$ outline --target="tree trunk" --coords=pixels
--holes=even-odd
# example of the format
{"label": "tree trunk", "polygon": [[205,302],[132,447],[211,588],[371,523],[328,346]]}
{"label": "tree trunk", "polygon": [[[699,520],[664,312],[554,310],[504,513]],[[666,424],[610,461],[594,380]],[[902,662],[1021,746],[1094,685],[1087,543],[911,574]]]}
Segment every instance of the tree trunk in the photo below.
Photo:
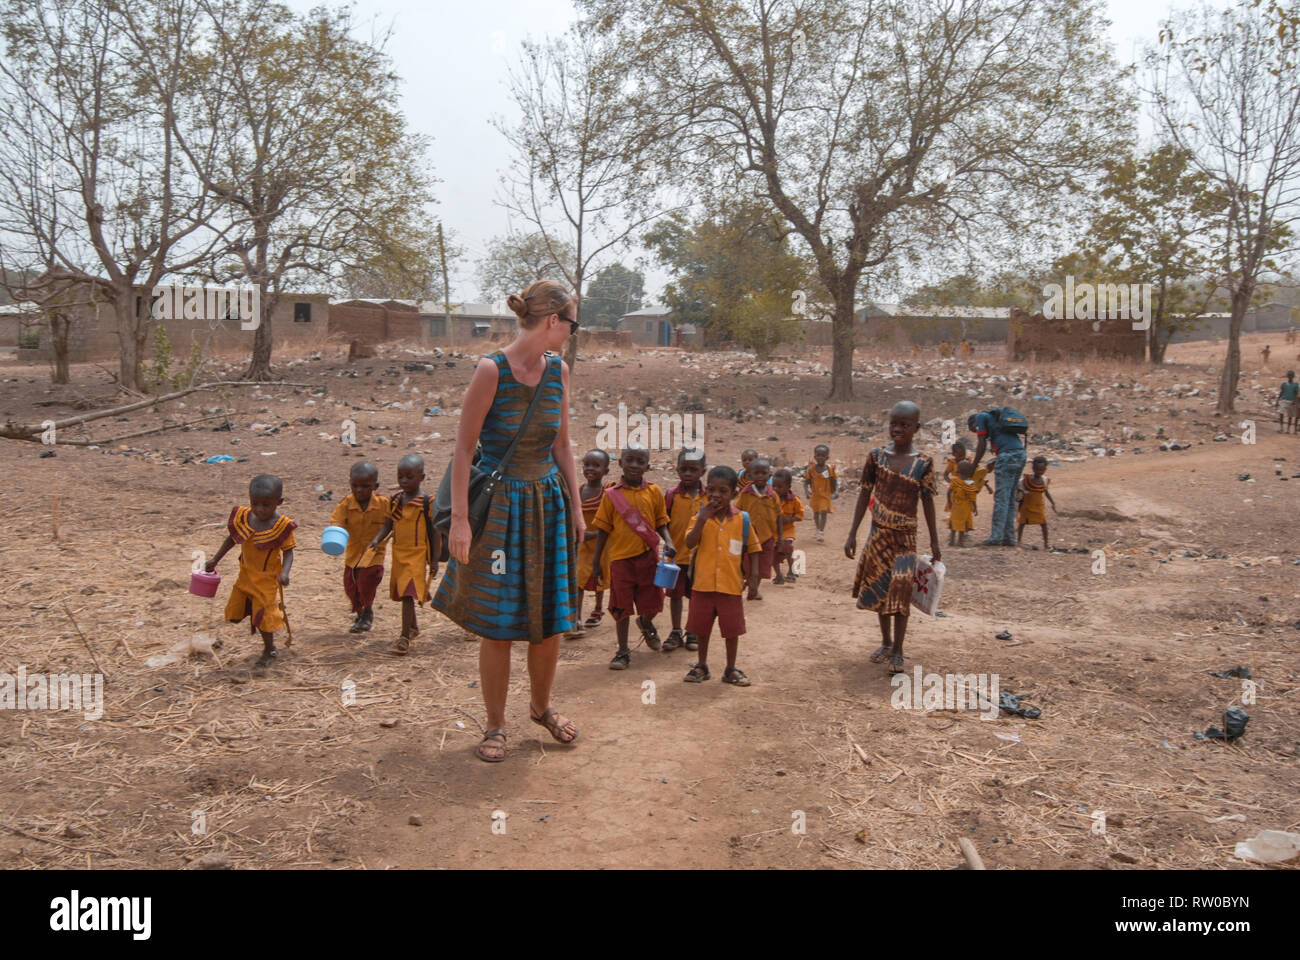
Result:
{"label": "tree trunk", "polygon": [[[564,360],[568,364],[571,375],[573,371],[576,363],[578,342],[578,337],[575,333],[567,342],[564,355]],[[578,279],[578,289],[574,296],[575,310],[577,311],[576,315],[581,321],[581,276]]]}
{"label": "tree trunk", "polygon": [[50,328],[54,367],[52,375],[52,382],[56,384],[66,384],[70,382],[68,347],[70,320],[68,315],[60,312],[50,313]]}
{"label": "tree trunk", "polygon": [[1148,344],[1150,361],[1150,365],[1163,365],[1166,348],[1170,337],[1161,337],[1165,325],[1153,318],[1148,334]]}
{"label": "tree trunk", "polygon": [[113,308],[117,316],[120,347],[119,378],[122,386],[135,391],[143,391],[141,367],[144,360],[149,323],[153,306],[147,300],[137,312],[135,291],[129,287],[124,291],[118,291],[113,302]]}
{"label": "tree trunk", "polygon": [[833,345],[831,389],[827,399],[833,401],[848,401],[853,399],[852,378],[852,367],[856,333],[854,321],[854,308],[852,284],[847,284],[848,292],[836,296],[833,323]]}
{"label": "tree trunk", "polygon": [[[278,298],[263,296],[262,300],[259,324],[254,333],[253,347],[249,365],[242,379],[256,381],[269,381],[275,379],[271,367],[272,339],[272,326],[271,315]],[[448,323],[453,322],[448,317]]]}
{"label": "tree trunk", "polygon": [[1240,332],[1252,293],[1244,284],[1233,292],[1229,334],[1228,350],[1223,369],[1216,412],[1221,415],[1227,415],[1235,412],[1235,398],[1240,372]]}

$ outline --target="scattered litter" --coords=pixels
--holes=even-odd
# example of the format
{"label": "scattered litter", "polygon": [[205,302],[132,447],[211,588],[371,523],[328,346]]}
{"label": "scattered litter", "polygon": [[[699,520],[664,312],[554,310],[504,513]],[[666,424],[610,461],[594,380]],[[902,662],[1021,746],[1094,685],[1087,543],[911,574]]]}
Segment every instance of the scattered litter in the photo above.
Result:
{"label": "scattered litter", "polygon": [[1223,720],[1224,724],[1224,730],[1212,725],[1203,733],[1194,733],[1194,737],[1199,740],[1216,739],[1232,742],[1243,735],[1250,718],[1246,712],[1239,707],[1234,706],[1225,711]]}
{"label": "scattered litter", "polygon": [[1251,679],[1253,675],[1250,667],[1246,666],[1237,666],[1225,672],[1211,671],[1206,671],[1211,675],[1225,679],[1236,678],[1247,679]]}
{"label": "scattered litter", "polygon": [[1000,694],[1000,701],[999,706],[1002,711],[1029,719],[1038,719],[1041,715],[1041,708],[1023,706],[1021,702],[1023,698],[1002,690]]}
{"label": "scattered litter", "polygon": [[1012,634],[1008,630],[1004,630],[997,634],[995,638],[1002,640],[1007,640],[1012,639]]}
{"label": "scattered litter", "polygon": [[206,464],[214,464],[225,463],[234,461],[234,457],[227,455],[216,455],[206,458],[203,462]]}
{"label": "scattered litter", "polygon": [[1022,742],[1019,734],[1007,734],[998,732],[994,732],[995,737],[1010,742],[1018,744]]}
{"label": "scattered litter", "polygon": [[1241,859],[1250,860],[1262,863],[1283,863],[1295,859],[1300,853],[1300,834],[1288,831],[1272,830],[1263,830],[1255,837],[1237,844],[1233,855]]}
{"label": "scattered litter", "polygon": [[1247,817],[1243,814],[1234,814],[1226,815],[1214,818],[1202,817],[1207,824],[1212,824],[1230,821],[1246,822]]}
{"label": "scattered litter", "polygon": [[56,456],[56,451],[52,450],[47,450],[40,453],[39,458],[48,458]]}

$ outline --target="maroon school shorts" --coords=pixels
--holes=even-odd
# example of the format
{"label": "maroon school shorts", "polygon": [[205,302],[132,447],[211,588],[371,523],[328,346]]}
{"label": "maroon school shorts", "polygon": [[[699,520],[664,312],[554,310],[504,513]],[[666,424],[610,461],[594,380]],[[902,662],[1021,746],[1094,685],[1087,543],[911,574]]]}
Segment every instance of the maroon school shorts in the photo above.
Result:
{"label": "maroon school shorts", "polygon": [[785,538],[776,540],[774,551],[775,558],[779,561],[792,557],[794,550],[794,542],[793,538]]}
{"label": "maroon school shorts", "polygon": [[383,580],[384,566],[380,565],[356,568],[345,566],[343,580],[345,593],[351,602],[354,613],[358,614],[372,607],[378,587]]}
{"label": "maroon school shorts", "polygon": [[773,575],[774,558],[777,539],[773,536],[764,541],[761,545],[761,552],[749,555],[751,564],[757,559],[759,566],[759,580],[771,579]]}
{"label": "maroon school shorts", "polygon": [[721,635],[725,638],[738,637],[746,632],[743,603],[741,595],[694,590],[691,595],[686,632],[707,640],[710,636],[715,618]]}
{"label": "maroon school shorts", "polygon": [[610,589],[609,610],[616,622],[624,620],[631,616],[634,610],[639,616],[654,616],[663,610],[663,590],[653,583],[658,563],[656,551],[648,550],[638,556],[612,561],[610,565]]}
{"label": "maroon school shorts", "polygon": [[671,599],[677,599],[691,597],[690,569],[689,565],[683,565],[680,570],[675,584],[672,590],[665,590],[665,595]]}

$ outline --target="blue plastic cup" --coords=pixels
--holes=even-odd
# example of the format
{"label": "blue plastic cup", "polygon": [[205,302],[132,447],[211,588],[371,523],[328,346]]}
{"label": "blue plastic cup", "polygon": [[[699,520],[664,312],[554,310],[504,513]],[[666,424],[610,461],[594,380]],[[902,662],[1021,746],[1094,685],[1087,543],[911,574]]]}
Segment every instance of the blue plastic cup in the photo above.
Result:
{"label": "blue plastic cup", "polygon": [[344,554],[349,538],[349,534],[345,529],[337,526],[328,526],[322,531],[321,548],[327,555],[338,556]]}
{"label": "blue plastic cup", "polygon": [[658,564],[654,581],[656,586],[669,590],[674,589],[680,570],[679,566],[667,560],[663,560]]}

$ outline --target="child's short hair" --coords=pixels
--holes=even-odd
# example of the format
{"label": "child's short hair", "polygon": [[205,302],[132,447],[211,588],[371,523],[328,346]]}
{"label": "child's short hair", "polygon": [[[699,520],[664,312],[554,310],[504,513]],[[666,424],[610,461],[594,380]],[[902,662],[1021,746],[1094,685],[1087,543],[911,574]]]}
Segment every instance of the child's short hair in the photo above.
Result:
{"label": "child's short hair", "polygon": [[1294,377],[1296,375],[1294,370],[1289,370],[1287,371],[1287,375],[1290,379],[1290,377]]}
{"label": "child's short hair", "polygon": [[1034,457],[1031,462],[1033,464],[1042,464],[1045,466],[1049,463],[1045,456],[1040,455]]}
{"label": "child's short hair", "polygon": [[649,450],[645,445],[638,443],[630,442],[621,450],[620,459],[630,453],[635,453],[644,454],[649,460]]}
{"label": "child's short hair", "polygon": [[249,497],[281,497],[283,493],[282,481],[278,476],[270,474],[260,474],[251,479],[249,486]]}
{"label": "child's short hair", "polygon": [[592,455],[597,455],[602,458],[607,469],[611,461],[609,454],[604,449],[594,448],[586,452],[583,457],[583,460]]}
{"label": "child's short hair", "polygon": [[696,448],[683,447],[678,454],[676,461],[679,467],[684,460],[693,461],[699,460],[701,469],[707,466],[704,450]]}
{"label": "child's short hair", "polygon": [[791,485],[793,484],[793,476],[791,471],[787,468],[779,468],[772,475],[772,480],[780,479]]}
{"label": "child's short hair", "polygon": [[710,484],[717,480],[726,481],[734,493],[738,483],[738,476],[737,471],[730,467],[725,465],[718,465],[710,469],[705,483]]}
{"label": "child's short hair", "polygon": [[974,474],[974,468],[973,461],[966,459],[964,459],[957,464],[958,474],[963,477],[970,476]]}
{"label": "child's short hair", "polygon": [[952,447],[960,448],[963,452],[968,449],[967,445],[964,439],[958,438],[953,442]]}
{"label": "child's short hair", "polygon": [[747,449],[742,452],[741,457],[742,461],[746,456],[753,458],[757,458],[758,454],[756,450],[751,449]]}
{"label": "child's short hair", "polygon": [[425,466],[424,458],[420,455],[415,453],[409,453],[400,458],[397,465],[397,470],[405,469],[417,469],[423,473]]}
{"label": "child's short hair", "polygon": [[361,460],[353,463],[350,469],[349,474],[350,479],[362,476],[368,476],[372,475],[378,478],[378,468],[374,463],[366,460]]}
{"label": "child's short hair", "polygon": [[828,445],[823,444],[819,444],[814,447],[814,457],[819,452],[824,450],[829,456],[830,450]]}

